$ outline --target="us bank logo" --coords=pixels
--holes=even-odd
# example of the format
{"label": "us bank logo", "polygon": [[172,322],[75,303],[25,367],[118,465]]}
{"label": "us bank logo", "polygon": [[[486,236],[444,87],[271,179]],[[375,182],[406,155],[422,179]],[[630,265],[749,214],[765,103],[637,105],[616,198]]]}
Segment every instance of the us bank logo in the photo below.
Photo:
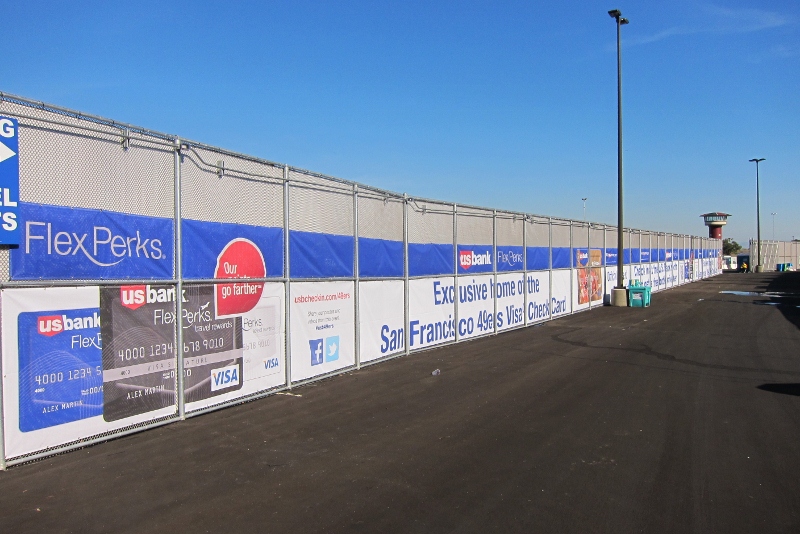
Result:
{"label": "us bank logo", "polygon": [[339,349],[340,347],[339,336],[332,336],[322,339],[309,340],[311,360],[311,365],[314,366],[319,365],[325,362],[331,362],[339,359]]}
{"label": "us bank logo", "polygon": [[463,250],[459,252],[459,261],[461,268],[466,270],[473,266],[477,266],[492,265],[491,255],[488,251],[481,254],[477,254],[473,251],[469,250]]}

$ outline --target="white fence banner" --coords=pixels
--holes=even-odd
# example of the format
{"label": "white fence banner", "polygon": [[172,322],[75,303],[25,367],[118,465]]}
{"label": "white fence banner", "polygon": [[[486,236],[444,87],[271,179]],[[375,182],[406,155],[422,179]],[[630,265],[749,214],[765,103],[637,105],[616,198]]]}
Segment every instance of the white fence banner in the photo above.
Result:
{"label": "white fence banner", "polygon": [[674,287],[678,285],[678,280],[679,262],[675,261],[671,261],[666,263],[667,272],[666,275],[666,287],[670,288]]}
{"label": "white fence banner", "polygon": [[333,281],[331,282],[300,282],[292,284],[290,290],[291,338],[291,380],[297,381],[332,372],[355,364],[354,343],[354,281]]}
{"label": "white fence banner", "polygon": [[556,270],[552,272],[552,296],[550,312],[553,318],[562,315],[567,314],[571,312],[571,299],[570,295],[571,289],[570,285],[573,274],[573,270]]}
{"label": "white fence banner", "polygon": [[549,286],[550,282],[550,271],[528,272],[526,276],[527,306],[526,323],[531,324],[549,319],[551,306]]}
{"label": "white fence banner", "polygon": [[662,262],[652,264],[652,292],[660,291],[666,288],[666,277],[667,279],[666,270],[666,263]]}
{"label": "white fence banner", "polygon": [[459,277],[458,324],[459,339],[466,339],[494,333],[494,299],[495,291],[493,275],[483,275],[481,276]]}
{"label": "white fence banner", "polygon": [[524,273],[508,273],[506,274],[498,274],[496,290],[497,298],[497,327],[498,331],[516,327],[523,325],[525,320],[524,309]]}
{"label": "white fence banner", "polygon": [[367,362],[404,351],[405,347],[404,318],[404,280],[386,280],[384,281],[367,281],[359,283],[360,337],[360,362]]}
{"label": "white fence banner", "polygon": [[454,302],[455,298],[454,277],[438,277],[432,278],[414,279],[409,281],[409,346],[410,350],[431,346],[455,340],[455,309]]}

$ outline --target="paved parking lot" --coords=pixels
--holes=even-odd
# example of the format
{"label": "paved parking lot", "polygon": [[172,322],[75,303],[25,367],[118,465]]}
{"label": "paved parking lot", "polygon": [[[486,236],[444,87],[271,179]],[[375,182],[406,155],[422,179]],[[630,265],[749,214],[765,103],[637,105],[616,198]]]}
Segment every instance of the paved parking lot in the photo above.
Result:
{"label": "paved parking lot", "polygon": [[[727,274],[655,295],[648,309],[608,308],[566,317],[543,325],[405,357],[293,390],[296,396],[279,395],[0,472],[0,532],[488,532],[800,532],[800,297],[800,273]],[[726,290],[760,294],[724,294]]]}

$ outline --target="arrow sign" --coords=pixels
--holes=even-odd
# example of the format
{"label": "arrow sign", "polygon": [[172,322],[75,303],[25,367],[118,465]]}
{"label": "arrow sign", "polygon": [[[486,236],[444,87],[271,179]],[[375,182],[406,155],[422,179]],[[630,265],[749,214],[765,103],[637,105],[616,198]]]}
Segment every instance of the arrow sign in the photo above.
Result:
{"label": "arrow sign", "polygon": [[4,143],[0,142],[0,163],[14,156],[16,156],[16,152],[6,146]]}
{"label": "arrow sign", "polygon": [[0,116],[0,245],[18,245],[20,241],[19,217],[20,217],[18,204],[19,198],[19,126],[17,120],[9,117]]}

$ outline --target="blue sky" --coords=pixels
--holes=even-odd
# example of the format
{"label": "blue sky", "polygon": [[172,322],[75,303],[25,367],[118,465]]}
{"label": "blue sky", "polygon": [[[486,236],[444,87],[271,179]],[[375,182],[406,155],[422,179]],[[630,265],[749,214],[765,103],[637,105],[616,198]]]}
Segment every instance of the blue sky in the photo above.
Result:
{"label": "blue sky", "polygon": [[623,28],[623,72],[626,226],[704,235],[700,213],[719,210],[733,214],[725,234],[741,242],[755,234],[755,157],[767,159],[761,164],[762,238],[772,238],[772,211],[778,240],[800,236],[800,5],[796,0],[691,2],[414,2],[45,2],[0,2],[5,45],[0,70],[0,90],[324,173],[414,195],[562,217],[582,218],[582,197],[587,197],[587,219],[610,223],[616,222],[616,87],[615,24],[606,11],[617,7],[632,22]]}

